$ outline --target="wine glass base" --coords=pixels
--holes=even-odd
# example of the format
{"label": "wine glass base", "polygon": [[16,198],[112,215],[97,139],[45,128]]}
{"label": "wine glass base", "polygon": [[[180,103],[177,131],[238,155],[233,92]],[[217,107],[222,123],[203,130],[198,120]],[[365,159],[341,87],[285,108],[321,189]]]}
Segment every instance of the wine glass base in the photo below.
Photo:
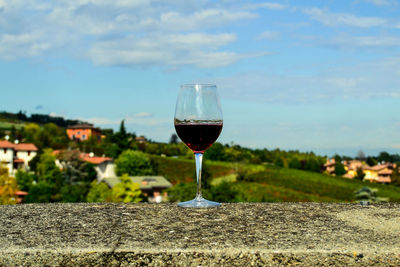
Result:
{"label": "wine glass base", "polygon": [[198,198],[196,198],[192,200],[178,203],[179,208],[180,207],[191,208],[205,208],[218,207],[222,205],[220,203],[207,200],[202,197]]}

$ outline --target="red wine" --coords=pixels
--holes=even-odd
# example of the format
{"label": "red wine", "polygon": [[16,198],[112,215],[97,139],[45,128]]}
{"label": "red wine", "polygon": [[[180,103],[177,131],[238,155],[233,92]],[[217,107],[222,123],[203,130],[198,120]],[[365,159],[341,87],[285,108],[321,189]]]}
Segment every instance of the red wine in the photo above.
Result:
{"label": "red wine", "polygon": [[179,137],[189,148],[195,152],[203,152],[213,144],[217,139],[221,132],[223,124],[221,123],[178,123],[174,126]]}

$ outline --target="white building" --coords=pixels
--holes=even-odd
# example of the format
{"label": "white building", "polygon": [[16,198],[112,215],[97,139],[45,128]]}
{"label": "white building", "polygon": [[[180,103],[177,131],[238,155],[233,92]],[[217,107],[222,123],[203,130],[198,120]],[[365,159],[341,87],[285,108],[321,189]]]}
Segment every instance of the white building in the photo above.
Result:
{"label": "white building", "polygon": [[24,168],[22,169],[28,170],[29,166],[28,164],[30,160],[37,155],[38,148],[34,144],[28,143],[14,144],[8,141],[0,140],[0,161],[4,166],[8,168],[10,175],[14,175],[17,169]]}
{"label": "white building", "polygon": [[115,165],[113,159],[108,157],[98,157],[88,154],[82,154],[81,157],[82,159],[95,165],[94,167],[97,173],[97,177],[99,181],[103,180],[105,178],[116,177],[115,170]]}
{"label": "white building", "polygon": [[108,157],[100,157],[96,156],[92,153],[86,154],[87,153],[82,153],[77,150],[73,151],[64,151],[56,150],[52,153],[57,156],[56,163],[55,161],[56,165],[57,166],[61,169],[63,169],[67,163],[61,160],[58,156],[61,153],[78,153],[81,159],[94,165],[94,169],[96,170],[97,174],[97,178],[100,182],[101,181],[105,178],[116,177],[114,160],[112,158]]}

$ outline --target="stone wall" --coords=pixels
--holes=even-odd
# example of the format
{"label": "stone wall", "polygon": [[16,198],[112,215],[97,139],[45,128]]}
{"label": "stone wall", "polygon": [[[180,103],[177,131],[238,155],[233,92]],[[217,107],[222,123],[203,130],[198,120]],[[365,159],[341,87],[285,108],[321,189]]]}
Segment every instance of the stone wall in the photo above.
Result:
{"label": "stone wall", "polygon": [[223,204],[222,208],[206,209],[188,209],[180,208],[173,204],[31,204],[0,207],[0,266],[26,265],[41,266],[49,265],[78,266],[102,266],[106,265],[119,266],[169,266],[173,265],[192,266],[247,266],[288,265],[310,266],[321,265],[363,266],[378,265],[400,266],[400,204],[385,204],[366,206],[351,204],[288,203]]}

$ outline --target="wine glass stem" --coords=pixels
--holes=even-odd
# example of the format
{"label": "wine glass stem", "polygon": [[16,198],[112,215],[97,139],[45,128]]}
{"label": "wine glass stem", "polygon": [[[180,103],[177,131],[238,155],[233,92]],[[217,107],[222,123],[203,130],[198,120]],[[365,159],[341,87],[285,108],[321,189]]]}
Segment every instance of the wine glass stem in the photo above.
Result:
{"label": "wine glass stem", "polygon": [[201,175],[202,165],[203,153],[197,152],[194,153],[195,157],[196,169],[197,187],[196,199],[198,200],[202,199],[201,186]]}

